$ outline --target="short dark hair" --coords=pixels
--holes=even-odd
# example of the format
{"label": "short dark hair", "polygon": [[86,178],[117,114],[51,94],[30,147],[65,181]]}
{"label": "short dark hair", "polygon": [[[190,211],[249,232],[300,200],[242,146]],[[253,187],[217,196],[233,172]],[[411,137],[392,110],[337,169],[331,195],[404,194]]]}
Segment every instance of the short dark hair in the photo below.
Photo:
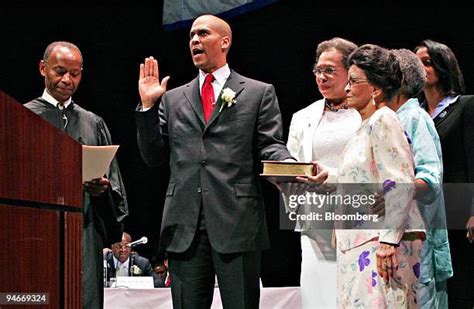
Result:
{"label": "short dark hair", "polygon": [[43,60],[47,62],[52,52],[56,46],[64,46],[73,49],[77,50],[81,57],[81,61],[83,62],[83,59],[82,54],[78,46],[70,42],[64,41],[56,41],[51,43],[47,46],[43,55]]}
{"label": "short dark hair", "polygon": [[422,91],[426,80],[426,73],[423,65],[421,61],[414,52],[406,49],[399,49],[395,50],[392,50],[392,52],[395,56],[399,62],[400,69],[402,73],[403,79],[402,77],[401,87],[399,91],[400,94],[406,97],[411,98],[417,97]]}
{"label": "short dark hair", "polygon": [[322,42],[318,44],[316,49],[316,53],[315,66],[317,63],[322,53],[329,50],[333,49],[341,53],[342,57],[342,62],[346,70],[349,68],[347,61],[350,54],[357,48],[356,44],[348,40],[337,37]]}
{"label": "short dark hair", "polygon": [[447,45],[427,39],[421,42],[414,50],[416,52],[423,47],[427,48],[428,54],[430,55],[432,66],[437,74],[439,87],[444,95],[455,95],[464,94],[465,89],[464,78],[457,60],[452,50]]}
{"label": "short dark hair", "polygon": [[368,80],[371,83],[382,89],[384,100],[388,101],[391,100],[398,91],[401,85],[402,75],[398,61],[393,53],[386,49],[376,45],[370,44],[365,44],[356,49],[349,57],[348,62],[349,65],[355,65],[365,72]]}

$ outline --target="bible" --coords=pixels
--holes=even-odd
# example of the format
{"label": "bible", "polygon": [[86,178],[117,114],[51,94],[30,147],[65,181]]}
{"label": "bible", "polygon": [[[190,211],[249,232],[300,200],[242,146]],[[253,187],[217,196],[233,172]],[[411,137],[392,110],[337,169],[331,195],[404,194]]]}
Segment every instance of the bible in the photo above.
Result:
{"label": "bible", "polygon": [[294,181],[296,176],[315,175],[316,171],[313,164],[308,162],[279,161],[271,161],[263,160],[263,171],[261,176],[274,178],[278,182],[287,182]]}

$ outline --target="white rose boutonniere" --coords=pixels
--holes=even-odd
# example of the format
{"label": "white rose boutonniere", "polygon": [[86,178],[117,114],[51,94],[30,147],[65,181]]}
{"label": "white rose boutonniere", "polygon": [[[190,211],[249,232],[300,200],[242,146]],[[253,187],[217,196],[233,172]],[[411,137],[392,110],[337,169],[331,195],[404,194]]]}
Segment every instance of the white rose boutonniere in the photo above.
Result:
{"label": "white rose boutonniere", "polygon": [[131,272],[133,276],[139,276],[143,273],[141,269],[136,265],[133,265],[131,268]]}
{"label": "white rose boutonniere", "polygon": [[227,87],[228,88],[223,89],[221,97],[222,102],[221,105],[219,112],[220,113],[225,105],[227,105],[227,107],[231,107],[232,105],[236,103],[236,101],[234,98],[236,94],[233,90]]}

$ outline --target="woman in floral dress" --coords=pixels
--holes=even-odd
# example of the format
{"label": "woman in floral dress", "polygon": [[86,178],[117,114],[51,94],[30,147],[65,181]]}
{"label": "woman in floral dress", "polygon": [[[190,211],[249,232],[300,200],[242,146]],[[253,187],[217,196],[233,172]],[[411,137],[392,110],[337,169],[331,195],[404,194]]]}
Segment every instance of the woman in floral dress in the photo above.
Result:
{"label": "woman in floral dress", "polygon": [[[392,98],[400,87],[401,74],[398,62],[390,51],[375,45],[363,45],[353,52],[349,58],[349,76],[346,88],[348,106],[358,110],[363,120],[361,127],[345,148],[340,168],[336,171],[317,165],[321,172],[316,177],[308,177],[310,181],[333,183],[338,183],[338,194],[347,193],[348,184],[357,184],[357,188],[370,187],[375,188],[385,201],[385,216],[377,222],[359,222],[350,229],[336,229],[338,275],[337,279],[338,291],[338,308],[416,308],[417,281],[419,274],[421,242],[425,235],[422,220],[416,204],[413,200],[414,186],[414,164],[409,142],[395,112],[386,107],[385,103]],[[354,207],[349,206],[339,207],[339,213],[354,213]]]}

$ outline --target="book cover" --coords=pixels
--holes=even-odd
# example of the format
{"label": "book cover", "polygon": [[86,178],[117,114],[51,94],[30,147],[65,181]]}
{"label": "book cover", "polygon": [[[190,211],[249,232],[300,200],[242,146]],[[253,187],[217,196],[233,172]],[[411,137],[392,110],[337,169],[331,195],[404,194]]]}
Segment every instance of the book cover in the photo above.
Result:
{"label": "book cover", "polygon": [[313,164],[309,162],[280,161],[271,161],[263,160],[263,171],[261,176],[274,178],[278,182],[285,182],[294,181],[296,176],[312,175],[316,174],[315,168]]}

